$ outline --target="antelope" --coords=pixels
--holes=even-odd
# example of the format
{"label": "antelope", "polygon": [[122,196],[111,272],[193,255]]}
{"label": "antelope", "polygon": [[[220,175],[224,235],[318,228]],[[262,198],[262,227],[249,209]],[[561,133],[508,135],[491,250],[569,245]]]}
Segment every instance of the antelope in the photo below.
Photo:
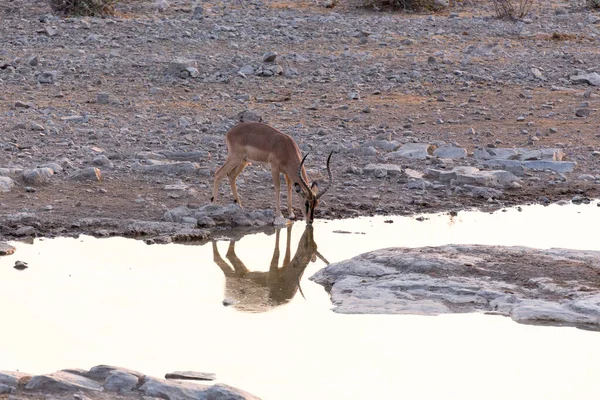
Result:
{"label": "antelope", "polygon": [[275,214],[277,218],[283,218],[280,207],[280,173],[284,175],[287,187],[287,205],[290,219],[295,219],[292,203],[292,183],[296,191],[304,200],[303,212],[307,224],[312,225],[314,218],[314,213],[322,195],[328,191],[332,183],[332,175],[330,167],[331,152],[327,160],[327,169],[329,180],[326,186],[320,192],[316,181],[309,185],[304,165],[308,153],[302,158],[301,153],[293,138],[266,124],[255,122],[245,122],[235,125],[226,135],[226,142],[228,153],[225,163],[216,171],[213,184],[211,202],[216,202],[219,190],[219,183],[227,174],[235,202],[241,206],[236,184],[236,179],[246,166],[252,163],[259,164],[270,164],[275,191]]}
{"label": "antelope", "polygon": [[230,241],[226,256],[231,266],[222,258],[218,250],[216,241],[212,240],[213,260],[220,268],[226,277],[225,290],[225,297],[235,300],[234,307],[242,311],[257,312],[262,312],[287,303],[293,298],[298,290],[302,293],[300,286],[300,280],[309,262],[315,262],[318,256],[325,264],[330,264],[318,251],[314,238],[312,226],[307,225],[303,234],[299,241],[296,252],[292,259],[290,250],[292,226],[287,226],[286,248],[282,266],[278,267],[280,254],[279,246],[280,234],[280,229],[276,229],[275,246],[268,272],[250,271],[235,252],[235,240]]}

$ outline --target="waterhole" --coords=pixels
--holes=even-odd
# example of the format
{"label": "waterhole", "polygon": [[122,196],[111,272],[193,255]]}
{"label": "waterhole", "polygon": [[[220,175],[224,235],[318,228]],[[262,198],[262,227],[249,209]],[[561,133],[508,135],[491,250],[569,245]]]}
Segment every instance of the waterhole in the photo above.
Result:
{"label": "waterhole", "polygon": [[[478,314],[443,315],[432,317],[405,315],[345,315],[333,313],[327,292],[307,278],[330,262],[340,261],[371,250],[395,246],[414,247],[461,243],[600,250],[597,230],[600,225],[600,207],[595,203],[586,205],[529,206],[488,213],[460,212],[456,215],[436,214],[413,217],[378,217],[333,221],[316,221],[313,230],[306,230],[303,221],[282,230],[245,236],[232,243],[224,232],[216,241],[198,245],[147,245],[141,241],[120,238],[100,239],[89,237],[36,240],[33,245],[15,242],[16,254],[0,258],[0,297],[2,325],[0,332],[0,370],[47,373],[66,368],[88,368],[100,364],[117,365],[160,377],[177,369],[216,373],[218,380],[251,392],[265,400],[409,398],[414,399],[450,398],[473,399],[543,399],[590,398],[597,393],[597,368],[600,357],[600,333],[573,328],[523,325],[504,317]],[[20,271],[12,267],[17,260],[27,262],[28,268]]]}

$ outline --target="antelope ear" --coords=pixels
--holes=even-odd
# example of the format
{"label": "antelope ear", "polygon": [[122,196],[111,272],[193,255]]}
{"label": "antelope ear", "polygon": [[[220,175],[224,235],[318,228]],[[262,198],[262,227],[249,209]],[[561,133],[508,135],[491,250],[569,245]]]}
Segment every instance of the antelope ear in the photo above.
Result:
{"label": "antelope ear", "polygon": [[313,182],[311,186],[311,192],[312,190],[313,194],[316,194],[318,191],[318,186],[317,182]]}

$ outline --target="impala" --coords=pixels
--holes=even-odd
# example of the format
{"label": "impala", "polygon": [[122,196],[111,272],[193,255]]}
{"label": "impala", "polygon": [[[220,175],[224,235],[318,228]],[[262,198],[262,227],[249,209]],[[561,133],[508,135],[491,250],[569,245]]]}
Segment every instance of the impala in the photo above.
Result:
{"label": "impala", "polygon": [[263,312],[275,307],[288,303],[295,295],[298,290],[302,293],[300,286],[300,281],[306,268],[310,262],[315,262],[318,256],[326,265],[330,263],[318,252],[311,225],[307,225],[299,241],[298,246],[292,259],[291,254],[291,242],[292,226],[287,226],[286,248],[281,268],[279,266],[280,252],[279,248],[280,234],[281,229],[276,229],[274,252],[269,264],[269,270],[265,272],[249,270],[235,252],[235,240],[231,240],[225,257],[231,264],[227,263],[221,256],[218,250],[216,241],[212,241],[213,255],[213,261],[217,264],[224,274],[226,279],[225,286],[225,297],[233,301],[234,307],[242,311],[257,312]]}
{"label": "impala", "polygon": [[303,211],[307,224],[312,224],[315,210],[322,195],[331,187],[332,177],[330,166],[331,152],[327,160],[327,169],[329,180],[326,186],[320,192],[316,181],[309,185],[307,175],[304,166],[304,162],[308,154],[302,158],[300,150],[294,140],[289,136],[266,124],[255,122],[245,122],[234,126],[226,135],[226,143],[228,150],[228,155],[224,164],[216,171],[213,184],[211,201],[216,202],[219,190],[219,183],[227,174],[235,202],[242,206],[237,190],[236,179],[246,166],[251,163],[260,164],[270,164],[273,182],[275,187],[275,213],[277,218],[282,218],[280,206],[280,174],[284,175],[287,187],[287,200],[289,219],[295,219],[292,204],[292,184],[304,200]]}

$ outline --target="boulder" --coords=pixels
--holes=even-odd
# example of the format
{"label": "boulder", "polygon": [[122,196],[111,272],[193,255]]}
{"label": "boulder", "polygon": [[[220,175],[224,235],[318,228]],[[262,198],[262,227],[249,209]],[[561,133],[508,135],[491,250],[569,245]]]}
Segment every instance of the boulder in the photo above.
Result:
{"label": "boulder", "polygon": [[482,312],[506,315],[519,322],[580,326],[600,329],[600,252],[559,249],[540,250],[531,248],[475,245],[449,245],[437,247],[409,248],[389,248],[360,255],[351,259],[330,265],[316,273],[310,279],[324,286],[330,292],[336,313],[393,313],[430,315],[444,313]]}

